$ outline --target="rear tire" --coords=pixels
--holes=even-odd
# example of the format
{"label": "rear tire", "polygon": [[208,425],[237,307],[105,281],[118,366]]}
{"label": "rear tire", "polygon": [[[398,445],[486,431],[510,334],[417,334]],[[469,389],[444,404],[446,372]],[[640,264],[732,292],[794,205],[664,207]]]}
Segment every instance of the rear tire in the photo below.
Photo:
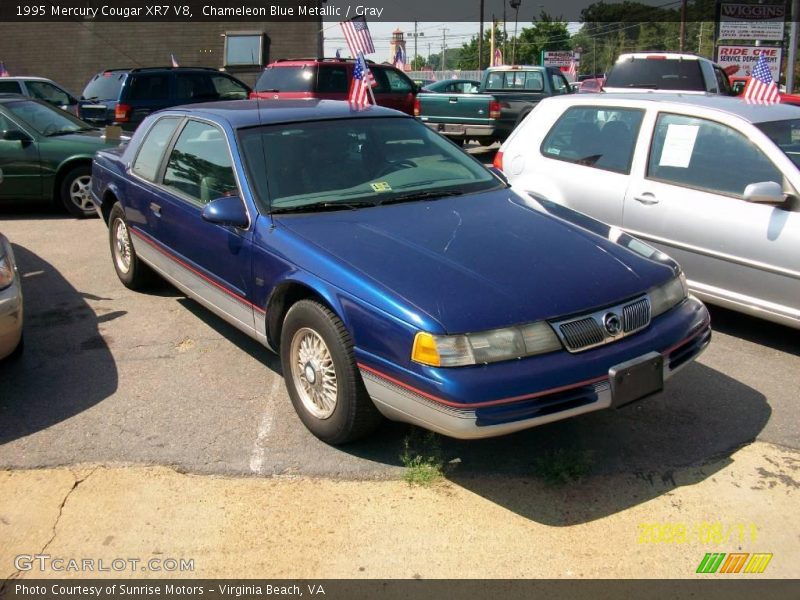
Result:
{"label": "rear tire", "polygon": [[316,437],[329,444],[343,444],[357,440],[371,433],[383,419],[369,397],[356,364],[352,349],[352,341],[342,321],[328,308],[313,300],[301,300],[292,306],[285,317],[281,335],[280,354],[284,377],[289,395],[296,412],[303,423]]}
{"label": "rear tire", "polygon": [[111,209],[109,217],[109,238],[112,260],[116,272],[121,282],[130,289],[139,290],[151,283],[153,278],[153,272],[137,256],[123,208],[117,202]]}
{"label": "rear tire", "polygon": [[64,207],[74,216],[78,218],[86,218],[94,216],[98,216],[96,212],[94,204],[91,197],[91,169],[90,165],[80,165],[70,170],[62,179],[59,192],[61,201]]}

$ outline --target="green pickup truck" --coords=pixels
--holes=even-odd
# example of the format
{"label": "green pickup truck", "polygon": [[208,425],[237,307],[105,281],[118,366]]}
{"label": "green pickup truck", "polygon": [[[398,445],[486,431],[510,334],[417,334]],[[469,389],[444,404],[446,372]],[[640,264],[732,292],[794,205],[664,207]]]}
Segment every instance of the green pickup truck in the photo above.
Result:
{"label": "green pickup truck", "polygon": [[539,101],[548,96],[572,93],[568,81],[557,68],[533,66],[504,66],[489,68],[484,74],[478,93],[454,94],[421,93],[415,98],[415,114],[422,122],[456,142],[462,144],[471,139],[479,141],[482,145],[489,145],[496,141],[504,141]]}

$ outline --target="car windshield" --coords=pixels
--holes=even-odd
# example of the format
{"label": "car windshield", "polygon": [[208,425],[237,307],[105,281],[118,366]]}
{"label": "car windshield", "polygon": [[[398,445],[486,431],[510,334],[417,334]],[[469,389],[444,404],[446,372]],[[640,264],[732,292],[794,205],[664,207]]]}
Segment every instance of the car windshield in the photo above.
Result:
{"label": "car windshield", "polygon": [[690,60],[668,59],[658,56],[654,56],[650,58],[634,58],[617,62],[609,73],[605,84],[605,88],[641,88],[667,90],[684,90],[705,91],[705,86],[699,60]]}
{"label": "car windshield", "polygon": [[754,124],[761,130],[793,161],[796,167],[800,167],[800,119],[783,120],[759,123]]}
{"label": "car windshield", "polygon": [[504,185],[482,165],[453,144],[413,118],[389,118],[344,119],[264,126],[240,130],[240,147],[258,198],[265,210],[276,212],[304,211],[354,208],[389,203],[431,199],[498,188]]}
{"label": "car windshield", "polygon": [[126,72],[120,72],[108,71],[97,75],[87,84],[82,95],[83,99],[99,101],[102,100],[117,100],[123,83],[126,76]]}
{"label": "car windshield", "polygon": [[53,136],[94,129],[88,124],[55,107],[35,101],[21,100],[5,104],[6,108],[17,117],[40,134],[47,136]]}

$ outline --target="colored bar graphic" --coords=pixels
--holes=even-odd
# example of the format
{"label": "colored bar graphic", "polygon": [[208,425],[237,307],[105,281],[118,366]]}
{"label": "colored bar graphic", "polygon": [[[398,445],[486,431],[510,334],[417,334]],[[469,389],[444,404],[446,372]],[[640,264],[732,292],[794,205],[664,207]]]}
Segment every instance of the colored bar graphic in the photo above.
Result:
{"label": "colored bar graphic", "polygon": [[749,555],[748,553],[730,553],[725,561],[720,571],[722,573],[739,573],[744,565]]}
{"label": "colored bar graphic", "polygon": [[721,563],[725,556],[725,553],[706,553],[703,559],[697,569],[696,573],[716,573]]}
{"label": "colored bar graphic", "polygon": [[751,555],[750,560],[745,568],[745,573],[763,573],[770,561],[773,555],[772,553],[759,553]]}

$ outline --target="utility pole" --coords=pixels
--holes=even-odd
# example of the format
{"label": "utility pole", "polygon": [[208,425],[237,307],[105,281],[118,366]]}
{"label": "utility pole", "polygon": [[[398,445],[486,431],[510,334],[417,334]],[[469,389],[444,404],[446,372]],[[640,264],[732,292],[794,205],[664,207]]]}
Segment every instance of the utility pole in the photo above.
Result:
{"label": "utility pole", "polygon": [[798,19],[800,19],[800,0],[793,0],[791,8],[791,20],[789,40],[789,49],[787,60],[785,86],[786,84],[786,93],[790,94],[794,93],[795,79],[794,75],[797,51],[798,39]]}
{"label": "utility pole", "polygon": [[414,65],[414,61],[416,61],[417,55],[417,36],[418,38],[417,30],[418,22],[414,20],[414,57],[412,60],[412,66]]}
{"label": "utility pole", "polygon": [[686,12],[686,0],[681,0],[680,24],[679,35],[679,51],[682,52],[684,51],[685,41],[685,34]]}
{"label": "utility pole", "polygon": [[445,28],[441,28],[442,34],[442,46],[441,65],[441,69],[444,73],[446,62],[445,56],[446,50],[446,33],[449,29]]}
{"label": "utility pole", "polygon": [[495,35],[496,23],[495,18],[493,13],[492,18],[492,24],[490,38],[490,50],[489,67],[495,66]]}
{"label": "utility pole", "polygon": [[479,7],[480,5],[479,28],[478,51],[478,71],[482,70],[482,51],[484,32],[484,25],[483,21],[484,15],[484,0],[480,0]]}

